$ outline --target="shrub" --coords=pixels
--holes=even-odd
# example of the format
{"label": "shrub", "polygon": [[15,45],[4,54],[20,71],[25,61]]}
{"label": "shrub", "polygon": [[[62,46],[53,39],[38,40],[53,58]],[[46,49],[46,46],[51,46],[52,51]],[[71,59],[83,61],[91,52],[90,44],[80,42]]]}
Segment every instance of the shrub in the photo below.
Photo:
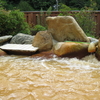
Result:
{"label": "shrub", "polygon": [[18,33],[23,33],[30,34],[30,29],[28,23],[26,22],[25,21],[24,13],[19,11],[19,10],[10,11],[0,10],[0,34],[1,36],[6,35],[14,35]]}
{"label": "shrub", "polygon": [[71,8],[64,4],[60,3],[59,6],[60,4],[59,9],[59,11],[64,12],[72,10],[71,9]]}
{"label": "shrub", "polygon": [[91,11],[82,10],[79,12],[74,14],[74,16],[76,20],[80,26],[86,34],[88,36],[92,36],[96,34],[94,34],[96,30],[96,22],[93,16]]}
{"label": "shrub", "polygon": [[2,0],[0,0],[0,9],[4,9],[2,8],[6,5],[6,1]]}
{"label": "shrub", "polygon": [[59,11],[62,12],[58,15],[61,16],[66,16],[67,15],[70,10],[71,12],[71,8],[64,4],[60,3],[59,6]]}
{"label": "shrub", "polygon": [[40,25],[35,25],[33,29],[35,31],[45,31],[46,29],[44,26]]}

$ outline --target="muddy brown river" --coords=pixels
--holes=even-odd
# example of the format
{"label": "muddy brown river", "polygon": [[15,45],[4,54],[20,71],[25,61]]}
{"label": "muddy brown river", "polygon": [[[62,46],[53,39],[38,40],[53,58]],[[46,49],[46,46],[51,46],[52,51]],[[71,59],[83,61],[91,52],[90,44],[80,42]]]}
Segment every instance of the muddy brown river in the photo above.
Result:
{"label": "muddy brown river", "polygon": [[0,56],[0,100],[100,100],[100,61],[97,60],[94,55],[87,56],[80,60],[79,60],[76,58],[58,58],[54,57],[49,59],[33,58],[26,56],[9,55],[7,56]]}

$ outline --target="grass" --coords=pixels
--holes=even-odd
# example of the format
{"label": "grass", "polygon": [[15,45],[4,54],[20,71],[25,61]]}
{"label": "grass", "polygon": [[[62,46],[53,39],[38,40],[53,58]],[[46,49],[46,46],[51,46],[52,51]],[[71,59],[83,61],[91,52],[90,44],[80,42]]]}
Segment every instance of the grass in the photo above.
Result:
{"label": "grass", "polygon": [[85,43],[89,44],[89,42],[84,42],[72,41],[63,41],[66,42],[70,42],[81,43]]}

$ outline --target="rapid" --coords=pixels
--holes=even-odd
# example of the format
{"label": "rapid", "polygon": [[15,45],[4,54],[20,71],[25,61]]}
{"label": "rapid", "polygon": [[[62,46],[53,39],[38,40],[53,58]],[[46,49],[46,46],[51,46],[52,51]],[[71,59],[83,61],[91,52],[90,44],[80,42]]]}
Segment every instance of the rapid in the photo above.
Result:
{"label": "rapid", "polygon": [[54,56],[53,58],[45,59],[46,58],[42,59],[41,57],[35,57],[33,58],[29,56],[28,56],[9,55],[5,56],[0,56],[0,100],[100,100],[100,61],[97,60],[94,55],[90,55],[85,57],[80,60],[76,58],[59,58]]}

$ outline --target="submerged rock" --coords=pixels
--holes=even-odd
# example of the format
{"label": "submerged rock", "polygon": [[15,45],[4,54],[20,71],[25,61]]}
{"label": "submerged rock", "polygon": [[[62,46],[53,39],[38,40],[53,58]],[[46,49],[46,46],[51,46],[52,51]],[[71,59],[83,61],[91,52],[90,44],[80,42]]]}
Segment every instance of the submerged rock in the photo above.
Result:
{"label": "submerged rock", "polygon": [[48,51],[39,52],[31,56],[31,57],[36,58],[40,58],[42,59],[47,58],[45,59],[54,58],[52,57],[56,56],[52,50]]}
{"label": "submerged rock", "polygon": [[89,39],[88,38],[82,29],[78,24],[75,19],[71,16],[59,16],[55,17],[47,17],[46,21],[47,23],[48,28],[48,32],[50,32],[55,40],[62,42],[66,40],[69,41],[78,41],[85,42],[89,42]]}
{"label": "submerged rock", "polygon": [[39,51],[46,51],[52,49],[53,43],[52,36],[46,31],[41,31],[37,33],[34,39],[32,44],[34,47],[38,47],[39,49]]}
{"label": "submerged rock", "polygon": [[32,44],[32,43],[34,36],[29,35],[27,34],[19,33],[13,37],[10,42],[10,43],[15,44]]}
{"label": "submerged rock", "polygon": [[60,42],[56,44],[54,48],[54,52],[57,56],[64,57],[74,57],[81,58],[88,55],[89,53],[88,52],[88,48],[89,44],[84,42],[80,43],[82,42]]}

